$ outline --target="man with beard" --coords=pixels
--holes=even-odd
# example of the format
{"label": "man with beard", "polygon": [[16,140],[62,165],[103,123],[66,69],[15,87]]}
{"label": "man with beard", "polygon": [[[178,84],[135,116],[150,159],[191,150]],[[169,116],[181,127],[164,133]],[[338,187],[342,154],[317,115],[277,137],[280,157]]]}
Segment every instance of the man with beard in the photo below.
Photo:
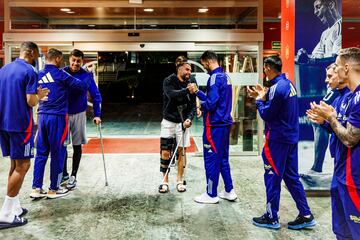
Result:
{"label": "man with beard", "polygon": [[[219,197],[233,202],[238,197],[233,189],[233,185],[230,171],[229,156],[229,146],[230,130],[232,123],[231,111],[232,107],[232,85],[229,76],[223,71],[218,62],[218,57],[214,51],[205,51],[200,58],[201,63],[208,72],[210,76],[207,82],[206,94],[198,89],[194,83],[188,86],[190,93],[195,93],[201,102],[201,109],[203,113],[204,130],[203,137],[203,147],[205,168],[207,185],[206,192],[196,197],[194,202],[209,204],[214,204],[219,202]],[[225,189],[218,194],[217,189],[220,172],[224,181]]]}
{"label": "man with beard", "polygon": [[[163,119],[161,123],[161,128],[160,141],[161,145],[160,154],[160,170],[163,174],[163,181],[159,187],[159,193],[165,193],[169,192],[168,178],[170,159],[171,161],[172,154],[178,154],[178,166],[177,183],[176,187],[178,192],[186,192],[186,183],[183,178],[183,174],[186,161],[186,157],[185,153],[186,147],[190,147],[190,136],[189,129],[191,126],[193,118],[196,116],[196,98],[195,94],[191,94],[187,88],[189,83],[196,83],[195,79],[190,77],[191,71],[191,67],[186,58],[180,55],[175,61],[176,69],[176,73],[172,74],[165,79],[163,83]],[[179,145],[177,153],[172,151],[178,142]]]}
{"label": "man with beard", "polygon": [[267,199],[266,206],[266,212],[262,216],[253,218],[253,224],[259,227],[275,229],[279,229],[280,226],[278,214],[280,201],[281,183],[283,179],[296,205],[299,213],[295,220],[288,223],[288,228],[296,230],[315,226],[316,222],[308,205],[304,189],[299,179],[298,168],[298,143],[299,137],[298,102],[296,89],[292,83],[285,76],[282,72],[282,62],[279,56],[270,56],[264,60],[264,72],[271,86],[267,92],[259,83],[255,88],[248,87],[248,95],[256,99],[256,104],[260,117],[265,121],[265,131],[266,141],[263,148],[262,156],[264,164],[264,178]]}
{"label": "man with beard", "polygon": [[7,191],[0,212],[0,229],[15,227],[25,225],[28,220],[23,217],[27,214],[28,210],[21,207],[19,196],[19,192],[26,174],[30,166],[30,160],[34,155],[33,116],[33,107],[37,105],[40,99],[44,98],[49,93],[49,89],[38,87],[38,76],[34,67],[39,56],[39,50],[37,45],[32,42],[25,42],[20,45],[20,56],[14,61],[1,68],[0,73],[0,143],[2,152],[4,157],[10,156],[11,163],[8,178]]}
{"label": "man with beard", "polygon": [[78,49],[74,49],[70,54],[69,59],[69,65],[64,68],[65,71],[74,77],[86,82],[91,82],[87,90],[76,89],[71,89],[69,95],[69,107],[68,111],[69,115],[69,132],[71,135],[71,141],[73,146],[72,169],[70,176],[67,171],[67,153],[64,163],[62,184],[67,183],[66,187],[70,190],[75,189],[77,185],[77,175],[82,155],[82,144],[87,144],[86,131],[86,120],[87,98],[87,93],[89,92],[93,102],[94,115],[93,122],[98,126],[101,122],[101,105],[102,99],[100,93],[93,77],[93,72],[88,72],[82,68],[84,57],[84,53]]}

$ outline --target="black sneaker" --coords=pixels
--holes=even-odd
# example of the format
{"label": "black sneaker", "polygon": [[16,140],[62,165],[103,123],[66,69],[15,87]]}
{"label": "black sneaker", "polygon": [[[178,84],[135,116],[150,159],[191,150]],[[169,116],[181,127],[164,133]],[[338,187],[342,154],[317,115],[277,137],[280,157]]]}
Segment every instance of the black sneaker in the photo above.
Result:
{"label": "black sneaker", "polygon": [[310,217],[306,217],[298,215],[296,219],[294,221],[290,222],[288,222],[288,227],[289,229],[298,230],[305,228],[310,228],[315,226],[316,224],[316,222],[313,215],[311,213]]}
{"label": "black sneaker", "polygon": [[255,226],[267,228],[274,229],[280,229],[280,222],[279,224],[278,220],[271,220],[267,215],[267,214],[262,215],[264,216],[258,217],[254,217],[252,221],[252,222]]}

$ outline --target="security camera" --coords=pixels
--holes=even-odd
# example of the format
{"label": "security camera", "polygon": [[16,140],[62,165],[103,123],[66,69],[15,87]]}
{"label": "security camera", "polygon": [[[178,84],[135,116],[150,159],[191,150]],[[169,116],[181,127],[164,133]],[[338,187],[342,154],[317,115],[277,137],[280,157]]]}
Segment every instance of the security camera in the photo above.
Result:
{"label": "security camera", "polygon": [[140,44],[140,47],[143,48],[145,47],[145,44]]}

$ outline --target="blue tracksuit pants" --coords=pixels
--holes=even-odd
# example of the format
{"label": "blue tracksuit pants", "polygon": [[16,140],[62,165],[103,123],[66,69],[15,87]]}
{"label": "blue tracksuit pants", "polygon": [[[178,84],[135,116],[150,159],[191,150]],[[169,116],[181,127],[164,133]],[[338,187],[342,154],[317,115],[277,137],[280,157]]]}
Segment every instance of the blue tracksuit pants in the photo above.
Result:
{"label": "blue tracksuit pants", "polygon": [[301,216],[312,214],[308,205],[303,187],[299,179],[298,168],[298,145],[294,144],[282,143],[273,141],[266,139],[262,154],[265,169],[264,178],[266,188],[267,206],[267,213],[270,218],[274,220],[278,220],[278,216],[281,187],[281,182],[283,179],[291,195],[294,200]]}
{"label": "blue tracksuit pants", "polygon": [[217,197],[217,189],[219,178],[220,172],[224,182],[226,192],[230,192],[233,188],[232,179],[231,177],[229,159],[229,149],[230,125],[225,127],[205,127],[203,135],[203,146],[204,160],[206,175],[207,186],[206,190],[209,196],[213,197]]}
{"label": "blue tracksuit pants", "polygon": [[[360,210],[358,210],[351,199],[349,192],[349,188],[337,180],[336,176],[334,176],[332,182],[330,191],[331,195],[332,213],[332,222],[333,230],[338,240],[356,239],[360,239]],[[351,189],[355,191],[360,195],[360,191],[355,189]]]}
{"label": "blue tracksuit pants", "polygon": [[68,117],[63,115],[39,114],[39,118],[37,138],[36,147],[37,145],[37,150],[35,158],[33,182],[33,188],[42,188],[44,175],[45,166],[48,158],[49,153],[51,153],[50,174],[50,190],[57,190],[61,182],[66,150],[65,141],[68,135]]}

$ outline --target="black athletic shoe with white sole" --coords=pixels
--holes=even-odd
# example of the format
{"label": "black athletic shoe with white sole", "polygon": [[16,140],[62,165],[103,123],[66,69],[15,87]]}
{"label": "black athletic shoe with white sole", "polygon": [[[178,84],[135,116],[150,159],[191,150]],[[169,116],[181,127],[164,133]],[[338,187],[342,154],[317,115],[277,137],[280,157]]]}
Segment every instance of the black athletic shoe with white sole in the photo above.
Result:
{"label": "black athletic shoe with white sole", "polygon": [[316,222],[313,215],[311,213],[310,217],[306,217],[298,215],[296,219],[294,221],[288,222],[288,227],[289,229],[298,230],[306,228],[311,228],[315,226],[316,224]]}
{"label": "black athletic shoe with white sole", "polygon": [[268,217],[267,214],[262,215],[264,216],[259,217],[255,217],[252,219],[252,223],[256,226],[265,228],[276,229],[280,229],[280,222],[279,224],[278,220],[273,220]]}

